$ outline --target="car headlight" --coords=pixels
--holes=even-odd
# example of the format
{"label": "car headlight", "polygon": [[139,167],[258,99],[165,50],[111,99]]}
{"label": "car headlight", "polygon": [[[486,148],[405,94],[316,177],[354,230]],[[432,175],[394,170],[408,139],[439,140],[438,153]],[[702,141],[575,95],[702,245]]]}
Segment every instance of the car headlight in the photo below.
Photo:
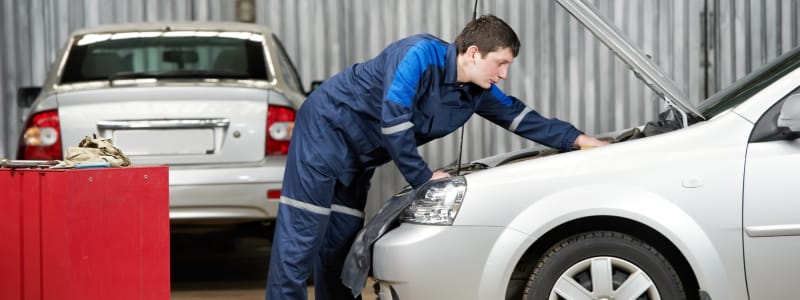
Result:
{"label": "car headlight", "polygon": [[458,176],[430,181],[418,190],[415,199],[407,209],[402,213],[401,220],[404,222],[423,224],[446,225],[452,225],[462,203],[463,198],[466,191],[466,179],[462,176]]}

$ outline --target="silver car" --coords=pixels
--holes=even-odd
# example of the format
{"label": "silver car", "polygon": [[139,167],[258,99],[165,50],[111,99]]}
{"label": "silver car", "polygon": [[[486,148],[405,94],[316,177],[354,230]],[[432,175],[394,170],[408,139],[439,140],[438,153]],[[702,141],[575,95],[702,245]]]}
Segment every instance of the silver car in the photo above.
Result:
{"label": "silver car", "polygon": [[610,136],[617,142],[608,146],[554,155],[550,149],[534,148],[473,162],[458,176],[431,182],[416,191],[416,197],[401,215],[401,224],[374,243],[373,274],[379,286],[381,299],[795,299],[800,293],[800,257],[800,185],[793,181],[794,171],[800,169],[800,114],[800,49],[795,49],[692,108],[675,90],[673,84],[581,0],[558,0],[649,83],[670,105],[658,121]]}
{"label": "silver car", "polygon": [[218,225],[268,221],[275,218],[288,146],[296,110],[305,97],[297,72],[277,37],[267,28],[249,23],[152,23],[113,25],[81,30],[73,33],[53,64],[38,97],[31,104],[31,110],[21,136],[18,159],[62,159],[67,147],[76,145],[84,137],[95,133],[111,139],[131,160],[134,165],[169,165],[170,218],[173,224]]}

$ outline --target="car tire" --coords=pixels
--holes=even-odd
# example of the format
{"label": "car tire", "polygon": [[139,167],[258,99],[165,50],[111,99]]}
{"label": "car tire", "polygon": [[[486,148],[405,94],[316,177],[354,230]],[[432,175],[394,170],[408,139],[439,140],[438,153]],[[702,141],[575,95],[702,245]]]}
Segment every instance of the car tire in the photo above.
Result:
{"label": "car tire", "polygon": [[578,234],[565,239],[550,248],[537,263],[528,280],[523,295],[523,299],[637,299],[687,299],[679,277],[669,261],[656,249],[641,240],[627,234],[611,231],[595,231]]}

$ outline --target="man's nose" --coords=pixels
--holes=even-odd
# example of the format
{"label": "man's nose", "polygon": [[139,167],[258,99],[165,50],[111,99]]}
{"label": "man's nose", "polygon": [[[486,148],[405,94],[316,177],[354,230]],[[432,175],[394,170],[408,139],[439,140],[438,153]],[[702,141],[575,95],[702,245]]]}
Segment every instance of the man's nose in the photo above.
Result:
{"label": "man's nose", "polygon": [[507,77],[508,71],[508,67],[506,66],[502,66],[504,67],[501,67],[498,75],[500,78],[501,79],[505,80]]}

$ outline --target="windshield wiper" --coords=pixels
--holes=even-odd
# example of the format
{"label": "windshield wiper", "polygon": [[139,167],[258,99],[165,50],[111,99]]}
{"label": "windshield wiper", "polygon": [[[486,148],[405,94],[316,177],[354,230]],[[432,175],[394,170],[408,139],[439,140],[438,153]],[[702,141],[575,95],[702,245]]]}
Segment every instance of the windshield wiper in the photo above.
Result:
{"label": "windshield wiper", "polygon": [[171,70],[173,71],[168,71],[156,73],[150,72],[122,72],[113,74],[108,76],[108,80],[111,84],[116,80],[149,78],[156,79],[201,79],[205,78],[228,79],[252,79],[249,75],[235,72],[215,70]]}
{"label": "windshield wiper", "polygon": [[108,76],[108,80],[111,84],[114,80],[127,79],[153,78],[156,77],[156,74],[149,72],[117,72],[119,73],[115,73]]}
{"label": "windshield wiper", "polygon": [[155,76],[157,78],[225,78],[244,79],[249,77],[248,75],[240,72],[236,72],[221,70],[198,70],[196,69],[188,70],[176,70],[168,71],[160,73]]}

